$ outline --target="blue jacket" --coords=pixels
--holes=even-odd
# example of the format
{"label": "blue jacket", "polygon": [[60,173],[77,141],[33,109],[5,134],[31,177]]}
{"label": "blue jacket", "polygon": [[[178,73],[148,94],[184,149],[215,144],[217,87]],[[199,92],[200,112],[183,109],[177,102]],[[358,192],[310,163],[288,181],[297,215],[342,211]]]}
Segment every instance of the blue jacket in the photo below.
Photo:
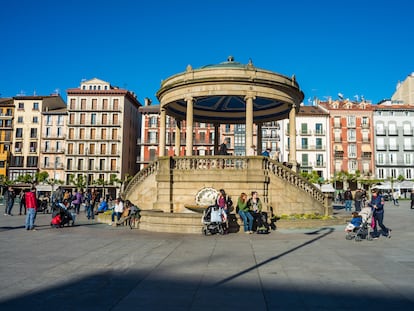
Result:
{"label": "blue jacket", "polygon": [[[379,194],[376,196],[372,196],[371,200],[370,205],[373,209],[374,213],[382,213],[384,210],[384,203],[383,196]],[[375,205],[378,208],[374,208]]]}

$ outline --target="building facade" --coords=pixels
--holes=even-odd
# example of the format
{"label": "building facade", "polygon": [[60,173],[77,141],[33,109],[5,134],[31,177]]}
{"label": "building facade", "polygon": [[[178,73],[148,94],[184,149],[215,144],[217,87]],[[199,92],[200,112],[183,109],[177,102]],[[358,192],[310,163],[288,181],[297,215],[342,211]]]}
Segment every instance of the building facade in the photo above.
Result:
{"label": "building facade", "polygon": [[13,127],[13,146],[11,150],[11,155],[8,176],[10,180],[15,180],[21,175],[31,175],[33,178],[37,172],[39,172],[40,145],[42,124],[42,113],[46,111],[65,108],[66,104],[59,95],[52,95],[48,96],[17,96],[13,98],[15,108],[14,112]]}
{"label": "building facade", "polygon": [[13,133],[13,123],[14,107],[14,103],[12,98],[4,98],[0,100],[0,176],[8,177],[8,167],[10,160],[11,150],[13,139],[12,135]]}
{"label": "building facade", "polygon": [[317,103],[329,111],[330,117],[329,132],[330,130],[330,165],[332,178],[336,178],[337,173],[344,172],[357,175],[359,173],[361,177],[368,178],[372,178],[374,171],[373,142],[373,130],[372,126],[373,108],[371,104],[365,101],[359,102],[354,102],[347,100],[322,102]]}
{"label": "building facade", "polygon": [[391,98],[392,104],[413,105],[414,105],[414,72],[407,76],[407,77],[403,82],[399,82],[397,85],[395,93],[393,94]]}
{"label": "building facade", "polygon": [[375,165],[376,177],[380,179],[395,179],[401,178],[408,179],[414,179],[414,105],[392,105],[390,100],[382,103],[374,108],[374,114],[373,118],[375,131]]}
{"label": "building facade", "polygon": [[139,111],[140,103],[132,92],[112,86],[107,82],[96,78],[86,81],[82,81],[79,88],[68,89],[67,127],[66,146],[65,183],[70,184],[71,178],[85,178],[88,186],[98,183],[108,185],[120,180],[124,180],[128,175],[132,176],[138,171],[137,160],[139,153],[137,142],[140,136],[141,120]]}
{"label": "building facade", "polygon": [[[322,107],[314,106],[304,106],[302,105],[296,117],[296,158],[300,168],[300,171],[310,173],[314,171],[325,180],[329,180],[331,173],[329,162],[330,150],[329,114],[327,110]],[[283,148],[281,156],[282,162],[289,162],[290,139],[289,126],[289,120],[283,120],[284,138]]]}

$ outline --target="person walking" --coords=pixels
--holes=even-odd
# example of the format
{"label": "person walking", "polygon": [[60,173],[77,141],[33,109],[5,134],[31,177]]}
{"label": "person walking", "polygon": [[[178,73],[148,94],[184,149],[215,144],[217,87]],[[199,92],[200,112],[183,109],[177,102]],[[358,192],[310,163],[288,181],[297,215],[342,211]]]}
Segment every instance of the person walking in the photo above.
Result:
{"label": "person walking", "polygon": [[11,212],[13,207],[16,195],[15,194],[14,190],[10,185],[4,195],[5,207],[5,211],[4,215],[9,216],[13,216]]}
{"label": "person walking", "polygon": [[414,187],[411,192],[410,198],[411,200],[410,208],[413,209],[414,209]]}
{"label": "person walking", "polygon": [[29,230],[36,231],[35,226],[35,222],[36,214],[38,207],[38,202],[36,196],[36,188],[32,187],[30,191],[25,194],[25,200],[27,213],[26,218],[25,226],[26,230]]}
{"label": "person walking", "polygon": [[391,229],[387,228],[384,224],[383,222],[384,218],[384,199],[382,195],[378,193],[378,189],[374,189],[372,192],[372,196],[371,201],[369,205],[372,208],[373,212],[373,220],[374,224],[373,231],[373,238],[377,239],[379,237],[379,233],[377,229],[377,225],[381,228],[382,232],[383,235],[387,237],[391,237]]}
{"label": "person walking", "polygon": [[249,234],[253,233],[252,228],[254,219],[249,209],[248,202],[247,194],[245,193],[241,193],[240,197],[238,198],[237,205],[238,212],[243,221],[244,232]]}
{"label": "person walking", "polygon": [[353,196],[351,191],[349,187],[344,193],[345,206],[345,210],[347,211],[351,211],[352,207],[352,204]]}
{"label": "person walking", "polygon": [[25,194],[27,190],[26,189],[22,189],[19,195],[20,201],[19,215],[22,215],[22,211],[24,208],[24,215],[26,215],[26,211],[25,198]]}

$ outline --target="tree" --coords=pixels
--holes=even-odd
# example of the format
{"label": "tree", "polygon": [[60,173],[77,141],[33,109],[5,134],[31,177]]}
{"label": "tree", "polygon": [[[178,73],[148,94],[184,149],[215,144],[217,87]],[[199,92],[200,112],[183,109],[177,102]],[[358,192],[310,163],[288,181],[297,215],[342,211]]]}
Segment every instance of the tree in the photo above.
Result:
{"label": "tree", "polygon": [[74,185],[77,189],[81,189],[85,188],[86,184],[86,180],[84,176],[85,175],[78,175],[76,178],[75,175],[71,174],[69,177],[69,179],[70,183]]}

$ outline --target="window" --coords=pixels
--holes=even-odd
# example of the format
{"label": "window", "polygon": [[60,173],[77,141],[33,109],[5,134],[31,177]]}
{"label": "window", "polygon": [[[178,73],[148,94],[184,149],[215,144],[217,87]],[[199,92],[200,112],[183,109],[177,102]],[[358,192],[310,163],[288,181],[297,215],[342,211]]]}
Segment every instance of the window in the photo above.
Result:
{"label": "window", "polygon": [[115,171],[116,169],[116,159],[111,159],[111,171]]}
{"label": "window", "polygon": [[404,156],[404,163],[407,165],[411,165],[412,163],[412,154],[408,153],[405,153]]}
{"label": "window", "polygon": [[389,163],[392,164],[396,164],[396,160],[397,160],[396,154],[392,153],[390,153],[389,156]]}
{"label": "window", "polygon": [[149,124],[150,122],[149,126],[152,127],[157,127],[158,123],[158,118],[156,117],[151,117],[149,121],[150,121]]}
{"label": "window", "polygon": [[100,153],[101,155],[105,155],[106,153],[106,144],[101,144],[100,147]]}
{"label": "window", "polygon": [[356,130],[354,129],[348,129],[347,133],[348,141],[351,142],[355,142],[356,140]]}
{"label": "window", "polygon": [[405,178],[408,179],[412,179],[413,174],[412,173],[412,169],[405,169]]}
{"label": "window", "polygon": [[350,172],[354,172],[357,168],[357,161],[353,160],[350,160],[348,164],[349,164],[349,170]]}
{"label": "window", "polygon": [[49,152],[50,146],[50,142],[49,141],[45,141],[45,152]]}
{"label": "window", "polygon": [[33,105],[33,110],[39,110],[39,103],[38,102],[34,102]]}
{"label": "window", "polygon": [[157,142],[157,132],[153,131],[149,132],[148,133],[148,143],[152,144],[156,144]]}
{"label": "window", "polygon": [[354,116],[348,116],[347,119],[347,123],[348,127],[355,127],[356,125],[356,117]]}
{"label": "window", "polygon": [[23,130],[22,128],[16,128],[16,138],[22,138]]}
{"label": "window", "polygon": [[105,159],[100,159],[99,164],[99,170],[105,170]]}
{"label": "window", "polygon": [[101,123],[102,124],[104,125],[107,124],[107,114],[102,114]]}
{"label": "window", "polygon": [[117,125],[118,123],[119,115],[118,114],[114,114],[112,118],[112,124]]}
{"label": "window", "polygon": [[27,167],[37,167],[38,161],[38,157],[36,156],[28,156],[27,159]]}
{"label": "window", "polygon": [[301,126],[301,134],[303,135],[307,135],[308,133],[308,127],[307,123],[302,123]]}
{"label": "window", "polygon": [[117,145],[115,144],[111,144],[111,153],[112,155],[116,155],[117,153]]}
{"label": "window", "polygon": [[72,170],[73,160],[74,159],[67,159],[67,170]]}
{"label": "window", "polygon": [[24,110],[24,103],[23,102],[19,102],[18,105],[18,110]]}
{"label": "window", "polygon": [[119,101],[118,99],[114,99],[113,104],[113,110],[115,111],[119,110]]}
{"label": "window", "polygon": [[102,110],[107,110],[108,108],[108,100],[107,99],[103,99],[102,106]]}
{"label": "window", "polygon": [[324,162],[323,161],[323,154],[317,154],[316,157],[316,166],[320,167],[323,166]]}
{"label": "window", "polygon": [[304,166],[309,166],[308,158],[308,154],[302,154],[302,161],[301,165]]}
{"label": "window", "polygon": [[103,139],[103,140],[107,139],[107,130],[105,129],[101,129],[101,139]]}
{"label": "window", "polygon": [[36,152],[37,150],[37,143],[35,142],[30,142],[30,146],[29,148],[30,152]]}
{"label": "window", "polygon": [[59,125],[63,125],[63,116],[58,116],[57,124]]}
{"label": "window", "polygon": [[362,117],[362,118],[361,122],[363,127],[367,127],[369,125],[369,121],[368,117]]}
{"label": "window", "polygon": [[304,149],[308,149],[308,139],[306,138],[302,138],[301,141],[301,148]]}
{"label": "window", "polygon": [[57,130],[57,135],[58,137],[62,137],[63,136],[62,132],[62,128],[60,127],[58,127]]}
{"label": "window", "polygon": [[384,154],[380,153],[378,154],[377,155],[377,160],[378,164],[384,164]]}
{"label": "window", "polygon": [[92,110],[96,111],[97,109],[97,99],[92,99]]}
{"label": "window", "polygon": [[91,119],[90,124],[95,125],[96,123],[96,114],[94,113],[91,114]]}
{"label": "window", "polygon": [[384,175],[384,169],[378,169],[378,178],[380,179],[384,179],[385,178]]}
{"label": "window", "polygon": [[23,116],[19,116],[17,120],[17,123],[23,123]]}
{"label": "window", "polygon": [[69,139],[74,139],[74,128],[70,128],[69,131]]}
{"label": "window", "polygon": [[46,168],[50,167],[49,166],[49,157],[44,157],[43,162],[43,166]]}
{"label": "window", "polygon": [[80,124],[85,124],[85,113],[81,113],[80,116]]}
{"label": "window", "polygon": [[113,140],[117,140],[118,138],[118,129],[112,129],[112,138]]}
{"label": "window", "polygon": [[356,146],[355,144],[351,144],[349,145],[348,146],[348,157],[351,158],[356,158]]}
{"label": "window", "polygon": [[321,150],[319,149],[323,149],[322,144],[322,138],[316,138],[316,149]]}
{"label": "window", "polygon": [[57,152],[61,152],[62,150],[61,145],[63,144],[61,142],[57,141],[56,144],[56,150]]}
{"label": "window", "polygon": [[31,128],[30,131],[30,138],[37,138],[37,128]]}
{"label": "window", "polygon": [[52,119],[50,115],[47,115],[46,118],[46,125],[52,125]]}
{"label": "window", "polygon": [[94,128],[92,128],[90,132],[90,139],[95,139],[96,135],[96,129]]}
{"label": "window", "polygon": [[86,99],[81,99],[81,110],[85,110],[86,108]]}
{"label": "window", "polygon": [[84,140],[85,138],[85,128],[81,128],[79,132],[79,139]]}
{"label": "window", "polygon": [[315,126],[315,133],[316,135],[320,135],[323,134],[323,125],[320,123],[316,123]]}
{"label": "window", "polygon": [[33,118],[33,123],[36,123],[34,124],[38,123],[38,118],[39,117],[35,116]]}

